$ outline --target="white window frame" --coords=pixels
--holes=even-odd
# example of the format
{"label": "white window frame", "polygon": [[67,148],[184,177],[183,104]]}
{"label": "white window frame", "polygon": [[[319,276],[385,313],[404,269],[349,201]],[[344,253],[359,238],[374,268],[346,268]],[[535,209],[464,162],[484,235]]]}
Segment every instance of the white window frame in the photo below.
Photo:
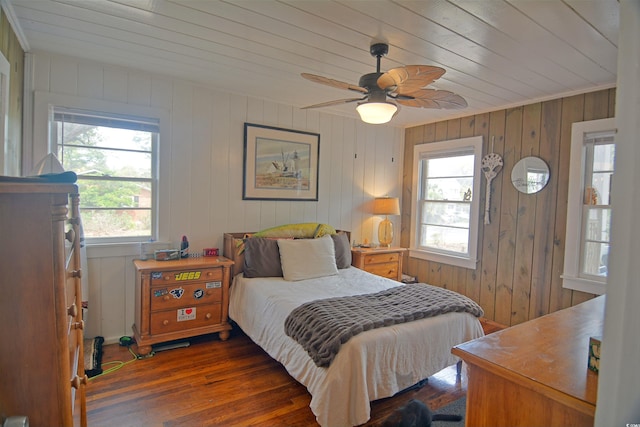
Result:
{"label": "white window frame", "polygon": [[[483,136],[476,136],[445,141],[415,145],[414,149],[413,168],[412,199],[410,247],[409,256],[417,258],[475,270],[477,266],[477,251],[480,211],[481,165]],[[419,219],[418,205],[420,194],[421,176],[420,162],[426,157],[449,155],[454,156],[463,151],[472,151],[474,156],[474,168],[472,198],[470,206],[470,217],[469,230],[468,253],[466,257],[451,255],[440,252],[429,251],[418,247]]]}
{"label": "white window frame", "polygon": [[[152,214],[152,240],[161,240],[161,212],[166,211],[162,199],[166,199],[167,191],[163,189],[163,180],[160,176],[160,165],[164,163],[160,157],[160,146],[163,140],[168,141],[171,133],[170,124],[170,111],[160,108],[136,105],[113,101],[109,101],[48,92],[36,91],[34,95],[34,113],[33,117],[34,131],[34,158],[39,159],[50,153],[56,153],[57,148],[55,139],[51,135],[51,128],[50,123],[53,119],[53,107],[64,107],[76,109],[102,112],[115,115],[127,115],[157,119],[159,123],[159,142],[155,149],[155,154],[153,159],[155,184],[153,197],[154,203]],[[123,244],[145,242],[149,240],[148,238],[119,238],[105,238],[87,239],[88,246],[107,245],[104,247],[113,246],[114,242]],[[40,141],[46,141],[46,144],[36,144]]]}
{"label": "white window frame", "polygon": [[582,214],[584,191],[586,151],[584,142],[586,134],[616,130],[615,118],[604,119],[573,123],[572,128],[568,194],[564,265],[562,277],[564,288],[600,295],[606,292],[607,277],[599,279],[595,277],[585,278],[580,275],[580,260],[582,252]]}

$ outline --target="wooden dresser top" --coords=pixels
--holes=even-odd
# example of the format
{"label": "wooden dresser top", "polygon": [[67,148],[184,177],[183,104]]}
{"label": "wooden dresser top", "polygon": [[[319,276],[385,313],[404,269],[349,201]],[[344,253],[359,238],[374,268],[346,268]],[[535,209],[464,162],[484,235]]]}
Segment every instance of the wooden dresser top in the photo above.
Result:
{"label": "wooden dresser top", "polygon": [[593,336],[601,337],[603,331],[605,296],[601,296],[572,307],[555,312],[547,315],[454,347],[452,353],[470,363],[513,381],[539,388],[541,392],[565,395],[568,400],[577,399],[576,404],[595,407],[597,392],[597,374],[588,369],[589,338]]}

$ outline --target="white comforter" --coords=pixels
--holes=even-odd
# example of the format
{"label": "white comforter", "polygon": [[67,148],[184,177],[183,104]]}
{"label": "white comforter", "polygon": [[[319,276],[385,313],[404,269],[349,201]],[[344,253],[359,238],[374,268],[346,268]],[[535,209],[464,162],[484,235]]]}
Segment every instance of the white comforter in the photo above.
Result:
{"label": "white comforter", "polygon": [[339,275],[287,283],[281,278],[244,278],[241,273],[235,277],[230,293],[229,315],[252,340],[283,365],[296,380],[306,386],[312,397],[310,406],[320,426],[353,426],[365,423],[370,417],[370,401],[390,396],[459,361],[450,351],[453,346],[483,335],[481,324],[475,316],[465,313],[452,313],[412,322],[367,331],[352,338],[344,344],[329,368],[319,368],[299,344],[284,333],[284,323],[287,316],[293,309],[305,302],[329,297],[371,293],[403,284],[351,267],[339,271]]}

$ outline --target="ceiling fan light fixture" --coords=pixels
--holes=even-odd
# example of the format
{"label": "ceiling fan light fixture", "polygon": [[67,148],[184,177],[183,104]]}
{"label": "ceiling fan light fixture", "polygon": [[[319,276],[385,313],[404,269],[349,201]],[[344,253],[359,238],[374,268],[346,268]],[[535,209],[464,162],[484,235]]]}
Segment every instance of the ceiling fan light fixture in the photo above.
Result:
{"label": "ceiling fan light fixture", "polygon": [[359,114],[362,121],[371,124],[381,124],[389,122],[393,117],[397,111],[397,106],[390,102],[366,102],[358,105],[356,109]]}

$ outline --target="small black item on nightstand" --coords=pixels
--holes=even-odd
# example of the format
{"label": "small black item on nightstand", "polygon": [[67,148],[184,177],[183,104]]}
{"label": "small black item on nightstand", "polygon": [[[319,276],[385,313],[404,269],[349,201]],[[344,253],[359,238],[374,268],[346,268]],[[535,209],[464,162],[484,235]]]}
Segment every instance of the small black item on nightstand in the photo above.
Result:
{"label": "small black item on nightstand", "polygon": [[188,258],[189,256],[189,243],[187,238],[184,234],[182,237],[180,254],[181,258]]}

